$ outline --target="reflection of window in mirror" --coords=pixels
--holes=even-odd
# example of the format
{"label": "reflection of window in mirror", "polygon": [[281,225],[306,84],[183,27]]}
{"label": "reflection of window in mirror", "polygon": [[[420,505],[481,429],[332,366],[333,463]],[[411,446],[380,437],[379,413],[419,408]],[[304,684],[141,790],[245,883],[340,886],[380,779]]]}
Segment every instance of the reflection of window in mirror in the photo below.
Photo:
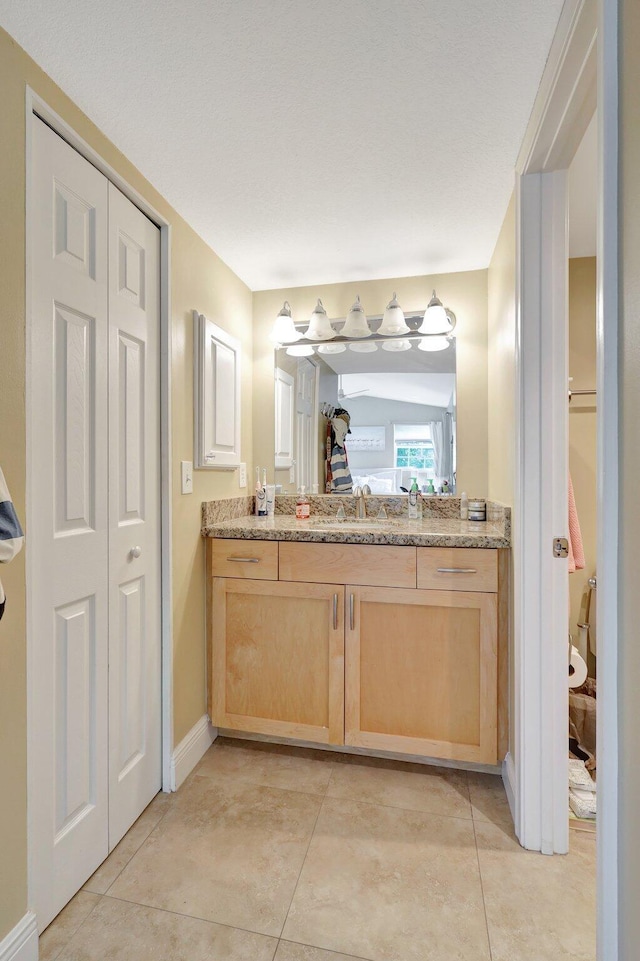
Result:
{"label": "reflection of window in mirror", "polygon": [[427,476],[433,479],[435,475],[435,459],[430,427],[426,424],[404,425],[396,424],[394,428],[395,468],[410,468],[427,472]]}

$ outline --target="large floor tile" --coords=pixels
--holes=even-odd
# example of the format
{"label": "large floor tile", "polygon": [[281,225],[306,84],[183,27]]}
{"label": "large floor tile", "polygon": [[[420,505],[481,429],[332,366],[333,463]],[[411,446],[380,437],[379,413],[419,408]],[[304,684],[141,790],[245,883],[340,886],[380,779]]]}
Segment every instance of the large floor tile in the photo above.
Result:
{"label": "large floor tile", "polygon": [[161,793],[152,801],[109,856],[85,884],[83,890],[101,894],[106,893],[110,886],[170,808],[172,796]]}
{"label": "large floor tile", "polygon": [[84,921],[96,907],[101,899],[99,895],[91,893],[79,891],[43,932],[39,940],[39,961],[53,961],[58,958],[62,950]]}
{"label": "large floor tile", "polygon": [[429,813],[469,818],[471,814],[466,772],[366,757],[348,756],[334,764],[327,792],[329,796]]}
{"label": "large floor tile", "polygon": [[196,776],[180,791],[176,803],[125,868],[109,890],[112,896],[269,935],[280,935],[321,802],[321,797]]}
{"label": "large floor tile", "polygon": [[493,823],[511,827],[513,822],[503,782],[500,775],[468,772],[468,786],[473,816],[475,820],[488,821]]}
{"label": "large floor tile", "polygon": [[60,956],[59,961],[167,961],[272,961],[277,940],[253,933],[105,897],[89,918],[80,928]]}
{"label": "large floor tile", "polygon": [[325,798],[282,937],[289,940],[378,961],[487,961],[490,957],[472,821]]}
{"label": "large floor tile", "polygon": [[351,955],[337,954],[333,952],[318,948],[286,941],[280,941],[274,960],[275,961],[363,961],[363,959],[358,959]]}
{"label": "large floor tile", "polygon": [[218,779],[232,779],[238,782],[249,783],[313,794],[324,795],[331,774],[332,756],[328,752],[309,750],[273,744],[218,738],[205,755],[197,769],[197,775]]}
{"label": "large floor tile", "polygon": [[509,836],[501,826],[478,820],[475,825],[486,910],[493,961],[539,961],[546,958],[556,961],[594,961],[596,956],[595,937],[596,902],[595,895],[595,839],[586,835],[572,836],[570,855],[550,857],[522,849],[514,838]]}

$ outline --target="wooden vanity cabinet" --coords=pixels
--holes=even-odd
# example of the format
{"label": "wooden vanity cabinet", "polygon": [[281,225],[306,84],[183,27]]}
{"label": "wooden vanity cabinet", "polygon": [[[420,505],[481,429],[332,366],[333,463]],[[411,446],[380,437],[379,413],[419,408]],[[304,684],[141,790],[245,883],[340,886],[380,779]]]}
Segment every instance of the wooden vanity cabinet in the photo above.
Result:
{"label": "wooden vanity cabinet", "polygon": [[363,587],[347,587],[347,616],[345,688],[345,744],[364,748],[482,763],[497,763],[497,594],[451,591],[386,589]]}
{"label": "wooden vanity cabinet", "polygon": [[225,729],[402,754],[490,764],[499,763],[506,751],[507,717],[506,601],[507,551],[274,542],[210,539],[207,544],[209,661],[209,714],[214,725]]}
{"label": "wooden vanity cabinet", "polygon": [[344,744],[344,586],[324,585],[217,577],[211,582],[210,631],[211,669],[209,675],[209,712],[212,722],[218,727],[327,744]]}

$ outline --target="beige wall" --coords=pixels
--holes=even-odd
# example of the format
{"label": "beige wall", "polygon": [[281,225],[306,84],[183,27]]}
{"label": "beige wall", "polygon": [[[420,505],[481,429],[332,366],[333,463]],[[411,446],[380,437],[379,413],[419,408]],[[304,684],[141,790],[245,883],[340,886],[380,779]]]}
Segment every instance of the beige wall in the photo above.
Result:
{"label": "beige wall", "polygon": [[[488,414],[489,436],[488,494],[490,498],[513,508],[515,485],[516,423],[515,419],[516,379],[516,241],[515,196],[512,195],[491,261],[488,273]],[[509,750],[514,753],[515,737],[513,626],[513,550],[510,557],[509,645]]]}
{"label": "beige wall", "polygon": [[[195,307],[242,340],[244,356],[242,450],[251,469],[251,406],[252,299],[249,289],[235,276],[113,146],[4,31],[0,30],[0,88],[2,95],[0,151],[0,460],[21,518],[25,516],[25,88],[27,83],[172,225],[171,314],[172,321],[173,571],[174,686],[174,736],[177,743],[205,711],[204,668],[204,574],[203,547],[199,537],[201,500],[238,494],[236,473],[195,472],[193,496],[180,495],[179,460],[193,458],[191,309]],[[26,911],[26,697],[25,674],[25,578],[23,554],[2,573],[8,597],[7,613],[0,626],[0,770],[3,774],[0,801],[0,940]]]}
{"label": "beige wall", "polygon": [[457,316],[456,338],[457,360],[457,424],[458,490],[477,496],[487,496],[487,270],[469,272],[253,292],[254,323],[254,463],[273,465],[274,408],[273,349],[268,335],[285,298],[290,302],[295,319],[307,319],[320,296],[330,317],[345,317],[358,293],[366,311],[373,315],[382,314],[395,289],[399,301],[405,310],[424,310],[435,287],[440,298]]}
{"label": "beige wall", "polygon": [[[576,635],[583,592],[588,579],[596,570],[596,397],[575,396],[569,406],[569,464],[583,540],[586,565],[584,571],[577,571],[569,577],[570,599],[570,632]],[[596,259],[590,257],[570,259],[569,264],[569,375],[573,380],[570,385],[572,389],[594,389],[596,381]]]}
{"label": "beige wall", "polygon": [[[640,820],[638,813],[640,794],[640,767],[638,760],[640,669],[640,645],[638,637],[638,546],[640,542],[640,511],[638,504],[640,469],[640,117],[638,110],[638,92],[640,88],[640,4],[635,0],[620,0],[620,155],[619,233],[621,244],[620,254],[619,381],[620,416],[619,420],[620,472],[618,589],[619,593],[618,648],[619,696],[618,700],[619,734],[618,770],[620,948],[619,961],[630,961],[637,957],[640,940],[640,856]],[[605,322],[614,323],[616,318],[605,318]]]}

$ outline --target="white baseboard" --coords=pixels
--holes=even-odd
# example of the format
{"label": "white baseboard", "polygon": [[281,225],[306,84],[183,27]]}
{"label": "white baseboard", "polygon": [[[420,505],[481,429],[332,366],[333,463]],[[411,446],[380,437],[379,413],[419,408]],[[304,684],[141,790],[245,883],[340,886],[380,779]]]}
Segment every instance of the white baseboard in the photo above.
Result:
{"label": "white baseboard", "polygon": [[511,753],[507,753],[503,761],[502,768],[502,777],[512,817],[517,834],[519,829],[516,818],[516,775],[514,762]]}
{"label": "white baseboard", "polygon": [[27,912],[14,928],[10,931],[0,943],[0,961],[38,961],[38,936],[36,918],[34,912]]}
{"label": "white baseboard", "polygon": [[186,779],[216,738],[218,734],[217,729],[212,726],[207,715],[203,715],[177,746],[174,751],[171,758],[171,790],[176,791]]}

